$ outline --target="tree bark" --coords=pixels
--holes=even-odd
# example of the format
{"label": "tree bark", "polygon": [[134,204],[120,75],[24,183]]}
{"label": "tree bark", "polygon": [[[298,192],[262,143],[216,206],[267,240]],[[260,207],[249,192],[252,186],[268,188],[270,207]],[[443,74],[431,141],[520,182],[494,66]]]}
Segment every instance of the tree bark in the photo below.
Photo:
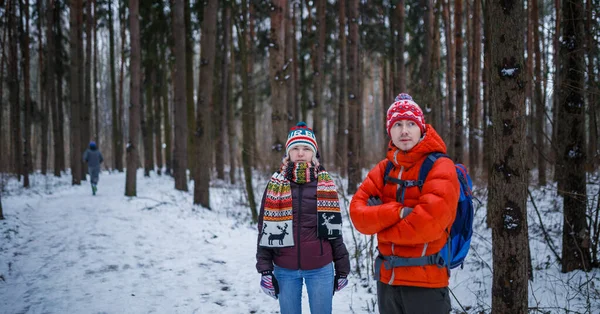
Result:
{"label": "tree bark", "polygon": [[584,59],[585,50],[583,0],[564,0],[563,4],[562,17],[562,40],[559,51],[560,79],[559,109],[557,127],[561,131],[557,133],[557,141],[559,157],[557,166],[560,170],[559,185],[563,192],[563,206],[564,214],[563,227],[562,272],[568,272],[580,269],[586,271],[590,271],[590,231],[587,225],[586,216],[586,177],[585,173],[586,151],[586,145],[584,129],[585,122],[584,75],[585,70]]}
{"label": "tree bark", "polygon": [[11,132],[11,147],[10,151],[11,165],[11,170],[19,179],[22,174],[22,165],[20,157],[22,153],[22,149],[21,124],[20,126],[21,115],[18,74],[18,27],[19,23],[17,18],[15,1],[11,1],[8,5],[8,50],[7,84],[9,93],[10,113],[10,117],[9,124]]}
{"label": "tree bark", "polygon": [[[587,59],[588,57],[587,68],[588,77],[587,92],[587,96],[589,112],[590,132],[589,136],[588,157],[589,171],[596,171],[600,165],[600,153],[598,149],[599,133],[599,123],[597,115],[598,110],[597,80],[596,75],[594,75],[594,69],[598,67],[595,60],[599,58],[598,53],[598,44],[593,36],[594,32],[589,30],[586,34]],[[585,29],[598,31],[599,26],[598,22],[593,20],[593,9],[592,0],[586,0],[586,25]],[[599,12],[597,8],[595,12]]]}
{"label": "tree bark", "polygon": [[487,69],[490,76],[490,107],[492,111],[492,136],[495,140],[492,149],[492,170],[490,174],[489,185],[490,196],[489,206],[492,217],[493,266],[492,305],[492,313],[527,313],[528,288],[527,284],[528,264],[527,194],[528,176],[526,166],[526,142],[522,140],[525,135],[525,91],[523,87],[524,47],[521,33],[525,16],[522,3],[517,3],[507,6],[499,2],[488,2],[485,7],[489,12],[490,32],[490,49],[491,67]]}
{"label": "tree bark", "polygon": [[137,166],[139,162],[139,151],[138,147],[139,140],[138,136],[140,128],[140,99],[141,61],[140,34],[139,21],[139,4],[138,0],[129,0],[129,5],[130,13],[129,17],[130,39],[131,50],[130,63],[130,71],[131,75],[130,82],[129,133],[129,138],[126,151],[126,159],[127,163],[126,170],[126,179],[125,196],[137,196],[136,179]]}
{"label": "tree bark", "polygon": [[242,165],[244,174],[245,186],[253,223],[258,222],[258,216],[252,183],[252,178],[251,155],[254,144],[249,141],[254,138],[254,125],[252,122],[252,118],[254,107],[250,100],[249,89],[249,70],[248,66],[249,48],[248,31],[247,22],[249,18],[248,11],[248,6],[246,0],[241,0],[241,20],[238,20],[236,25],[238,42],[240,48],[242,85]]}
{"label": "tree bark", "polygon": [[187,175],[188,147],[187,149],[188,139],[188,131],[186,123],[181,123],[181,121],[188,121],[187,117],[186,96],[186,62],[184,12],[184,0],[174,0],[173,15],[173,32],[175,61],[174,84],[174,119],[180,123],[175,123],[175,134],[173,166],[173,173],[175,181],[175,190],[188,191],[187,180]]}
{"label": "tree bark", "polygon": [[[23,16],[25,28],[22,37],[22,65],[23,73],[24,113],[23,151],[23,155],[20,159],[23,164],[23,187],[28,188],[30,184],[29,181],[29,174],[32,170],[31,143],[31,125],[32,107],[30,89],[30,56],[29,37],[30,33],[29,26],[29,0],[26,0],[21,3],[21,13]],[[43,158],[47,156],[47,145],[45,153],[42,149]],[[47,119],[44,115],[42,124],[44,124]],[[42,109],[44,104],[40,103]],[[19,25],[23,25],[20,22]]]}
{"label": "tree bark", "polygon": [[343,0],[338,1],[339,7],[339,17],[338,24],[340,57],[339,80],[339,101],[337,113],[338,120],[335,140],[336,138],[335,160],[337,167],[337,169],[341,176],[346,176],[347,155],[348,140],[347,133],[347,123],[348,118],[347,99],[347,90],[346,86],[347,81],[346,74],[347,64],[346,33],[346,0]]}
{"label": "tree bark", "polygon": [[462,34],[463,14],[464,9],[462,0],[455,0],[455,51],[456,55],[455,64],[456,85],[455,83],[456,95],[456,101],[454,141],[454,161],[462,163],[464,160],[464,124],[463,114],[464,106],[463,72],[463,38]]}
{"label": "tree bark", "polygon": [[454,110],[455,106],[455,58],[456,56],[452,24],[450,12],[450,0],[442,0],[443,8],[443,13],[442,17],[444,21],[444,28],[446,41],[446,87],[447,91],[445,115],[447,117],[445,129],[449,131],[442,135],[443,139],[447,143],[448,153],[449,156],[454,156],[454,142],[455,126],[454,122],[455,118]]}
{"label": "tree bark", "polygon": [[92,103],[94,110],[94,119],[95,123],[94,128],[94,132],[92,135],[98,147],[102,147],[101,143],[100,130],[100,111],[99,109],[100,105],[98,101],[98,75],[97,71],[98,65],[97,57],[98,53],[97,46],[98,46],[97,39],[97,0],[92,0],[93,10],[93,19],[92,23],[93,39],[93,59],[92,63],[93,69],[92,83],[93,89],[93,94]]}
{"label": "tree bark", "polygon": [[202,24],[202,32],[201,45],[202,49],[200,62],[201,66],[199,80],[201,84],[198,95],[196,122],[194,132],[195,139],[198,146],[196,150],[196,159],[198,162],[194,179],[194,204],[198,204],[206,208],[210,209],[209,189],[212,166],[213,147],[211,139],[213,108],[213,82],[216,47],[216,31],[218,7],[218,0],[208,0],[204,9],[204,16]]}
{"label": "tree bark", "polygon": [[126,10],[125,3],[120,1],[119,4],[119,17],[121,29],[120,28],[121,50],[120,48],[121,56],[121,60],[119,74],[118,111],[118,115],[117,150],[114,154],[117,154],[117,169],[123,169],[123,155],[124,121],[124,110],[125,106],[124,97],[124,82],[126,58],[125,52],[126,50],[126,27],[127,29]]}
{"label": "tree bark", "polygon": [[80,39],[81,35],[82,15],[82,0],[72,0],[70,11],[70,24],[71,28],[70,37],[71,64],[70,68],[71,74],[70,73],[71,119],[71,126],[70,130],[71,134],[70,152],[71,160],[72,185],[80,185],[82,178],[82,161],[81,156],[82,152],[81,141],[82,136],[81,131],[81,112],[82,106],[81,102],[82,98],[80,94],[81,75],[82,71],[81,60],[81,50],[79,45],[83,42]]}
{"label": "tree bark", "polygon": [[287,85],[285,78],[284,67],[284,55],[285,49],[284,34],[284,16],[285,0],[274,0],[271,4],[270,18],[271,20],[269,43],[269,70],[271,97],[271,103],[272,113],[271,117],[272,127],[272,140],[269,167],[269,171],[274,171],[278,169],[281,163],[281,159],[285,152],[285,147],[287,136],[287,107],[285,90]]}
{"label": "tree bark", "polygon": [[60,7],[55,3],[53,15],[55,34],[54,40],[55,52],[54,58],[55,62],[56,86],[56,94],[55,101],[56,101],[58,133],[56,137],[58,152],[58,163],[61,171],[66,171],[66,166],[65,137],[65,108],[63,105],[64,100],[63,97],[63,79],[65,68],[63,61],[62,44],[63,40],[62,25],[62,20],[60,14]]}
{"label": "tree bark", "polygon": [[325,109],[325,105],[323,101],[323,87],[325,80],[325,73],[323,70],[325,60],[326,42],[326,30],[327,26],[325,16],[326,18],[326,4],[327,0],[318,0],[316,6],[317,8],[316,35],[318,35],[318,39],[316,43],[316,52],[313,69],[313,96],[314,100],[313,109],[313,127],[319,148],[320,154],[322,159],[326,154],[325,143],[324,138],[323,119],[326,113]]}
{"label": "tree bark", "polygon": [[111,105],[112,127],[112,141],[113,163],[113,168],[121,173],[123,170],[121,166],[122,164],[122,154],[120,154],[121,148],[119,137],[119,131],[120,119],[117,105],[115,63],[114,26],[112,10],[112,0],[109,0],[108,5],[108,18],[109,40],[109,68]]}
{"label": "tree bark", "polygon": [[394,10],[397,23],[396,29],[398,34],[394,36],[395,53],[394,54],[394,91],[392,91],[392,97],[400,93],[407,92],[406,85],[406,71],[404,55],[405,49],[405,19],[406,21],[405,12],[405,0],[398,0]]}
{"label": "tree bark", "polygon": [[[192,35],[193,31],[191,27],[191,13],[189,0],[184,0],[184,13],[185,35],[185,57],[186,61],[185,82],[187,121],[187,167],[189,167],[191,179],[195,179],[196,171],[196,166],[199,165],[205,166],[194,159],[197,155],[198,145],[196,142],[196,135],[194,134],[196,113],[194,101],[194,82],[193,78],[194,70],[194,44],[192,40]],[[198,94],[200,90],[203,83],[199,80],[198,85]],[[202,66],[200,63],[200,71],[202,71]],[[200,45],[202,50],[203,45]]]}
{"label": "tree bark", "polygon": [[535,92],[534,97],[536,117],[535,118],[535,139],[537,156],[538,178],[538,186],[545,186],[547,181],[546,174],[546,165],[545,134],[544,126],[546,119],[545,106],[542,91],[542,76],[540,42],[539,35],[539,19],[538,0],[530,0],[532,7],[532,16],[534,40],[535,68],[534,67],[535,77]]}
{"label": "tree bark", "polygon": [[[221,166],[217,166],[218,178],[223,180],[225,179],[224,168],[226,147],[225,145],[229,140],[228,121],[230,108],[229,101],[229,91],[230,93],[229,76],[230,66],[229,62],[230,58],[229,53],[229,45],[231,34],[231,3],[226,3],[223,8],[222,21],[223,32],[222,43],[221,78],[221,95],[220,104],[221,120],[219,121],[221,128],[219,135],[219,142],[222,144],[220,149],[217,148],[217,154],[220,150],[222,155]],[[233,160],[230,156],[230,173],[233,168]],[[234,146],[233,142],[229,142],[228,147]],[[229,152],[231,155],[231,148]]]}
{"label": "tree bark", "polygon": [[472,23],[472,55],[471,82],[469,92],[469,166],[473,169],[480,169],[480,129],[481,129],[480,122],[481,111],[480,108],[480,94],[481,88],[480,84],[481,66],[481,0],[474,0]]}
{"label": "tree bark", "polygon": [[[84,85],[84,98],[83,105],[84,103],[82,118],[82,148],[87,147],[89,142],[96,139],[92,139],[92,126],[91,122],[92,112],[91,89],[92,79],[92,69],[91,65],[92,57],[92,47],[93,43],[92,38],[92,31],[93,25],[91,0],[86,0],[85,5],[86,11],[85,15],[86,23],[85,29],[86,33],[85,38],[85,54]],[[85,163],[84,168],[85,170]]]}
{"label": "tree bark", "polygon": [[348,105],[349,111],[348,134],[348,186],[347,190],[348,194],[354,194],[362,178],[360,158],[361,158],[361,124],[360,115],[361,108],[360,99],[360,90],[359,77],[360,73],[359,58],[359,38],[358,21],[359,15],[358,6],[358,0],[349,0],[348,5],[348,26],[349,34],[348,57]]}

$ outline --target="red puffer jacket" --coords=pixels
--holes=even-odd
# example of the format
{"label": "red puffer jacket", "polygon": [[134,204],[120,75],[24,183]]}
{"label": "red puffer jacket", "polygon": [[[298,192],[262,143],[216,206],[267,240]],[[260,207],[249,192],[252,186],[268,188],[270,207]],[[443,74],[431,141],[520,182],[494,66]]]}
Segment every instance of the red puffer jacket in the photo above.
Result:
{"label": "red puffer jacket", "polygon": [[[353,197],[350,206],[350,217],[356,229],[363,234],[377,234],[378,247],[381,254],[405,257],[420,257],[438,252],[446,243],[449,229],[455,217],[460,188],[453,161],[447,158],[441,158],[436,161],[428,175],[421,191],[416,187],[406,188],[403,205],[396,201],[397,184],[390,183],[384,184],[383,176],[388,161],[394,162],[394,167],[388,175],[403,180],[417,180],[420,167],[427,156],[433,152],[446,153],[446,145],[431,125],[427,125],[425,136],[417,145],[407,152],[401,151],[390,142],[387,154],[387,158],[378,163],[369,173]],[[446,268],[440,268],[436,265],[404,267],[397,267],[392,270],[387,270],[381,265],[381,281],[387,284],[436,288],[448,286],[449,277]],[[378,196],[384,204],[376,206],[366,206],[369,196]],[[401,220],[400,212],[404,206],[414,209]]]}

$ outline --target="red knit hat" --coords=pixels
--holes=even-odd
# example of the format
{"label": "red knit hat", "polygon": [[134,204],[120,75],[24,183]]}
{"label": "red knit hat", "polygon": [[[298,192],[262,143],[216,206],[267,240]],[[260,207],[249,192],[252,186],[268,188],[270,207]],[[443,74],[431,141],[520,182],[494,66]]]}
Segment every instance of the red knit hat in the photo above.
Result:
{"label": "red knit hat", "polygon": [[410,120],[415,122],[421,129],[421,133],[425,133],[426,128],[425,123],[423,112],[417,103],[414,102],[411,96],[405,93],[401,93],[395,98],[395,102],[390,106],[387,112],[386,122],[386,128],[389,136],[392,127],[397,121],[402,120]]}

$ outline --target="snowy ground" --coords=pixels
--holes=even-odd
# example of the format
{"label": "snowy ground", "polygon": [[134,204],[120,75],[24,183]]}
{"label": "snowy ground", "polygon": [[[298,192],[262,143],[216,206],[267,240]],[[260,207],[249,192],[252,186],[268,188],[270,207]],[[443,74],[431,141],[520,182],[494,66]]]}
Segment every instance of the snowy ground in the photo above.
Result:
{"label": "snowy ground", "polygon": [[[279,313],[277,302],[262,293],[255,267],[256,226],[250,223],[250,213],[245,204],[246,197],[241,185],[231,186],[215,180],[211,188],[211,210],[192,206],[192,193],[177,192],[170,177],[145,178],[138,172],[138,198],[123,197],[125,174],[102,172],[98,196],[92,196],[89,184],[72,187],[68,176],[59,179],[37,175],[32,178],[33,188],[23,191],[15,180],[9,181],[2,198],[6,220],[0,222],[0,313],[275,313]],[[530,234],[535,279],[530,284],[530,305],[533,313],[600,313],[600,272],[560,274],[560,269],[542,236],[538,218],[530,203]],[[452,271],[451,288],[457,299],[452,298],[452,303],[457,312],[463,308],[470,313],[491,312],[491,234],[485,227],[484,205],[478,211],[472,249],[464,269]],[[352,273],[349,286],[334,296],[334,313],[377,313],[374,281],[368,279],[363,268],[362,275]],[[560,254],[561,210],[555,194],[550,189],[534,191],[534,198],[542,213],[545,227],[555,240],[554,244]],[[367,251],[371,246],[369,238],[352,232],[348,217],[345,217],[345,240],[351,255],[358,249]],[[258,178],[255,183],[258,198],[262,193],[265,182]],[[364,267],[371,263],[364,256],[357,262]],[[307,297],[305,292],[303,310],[308,313]],[[357,264],[356,258],[350,257],[354,269]]]}

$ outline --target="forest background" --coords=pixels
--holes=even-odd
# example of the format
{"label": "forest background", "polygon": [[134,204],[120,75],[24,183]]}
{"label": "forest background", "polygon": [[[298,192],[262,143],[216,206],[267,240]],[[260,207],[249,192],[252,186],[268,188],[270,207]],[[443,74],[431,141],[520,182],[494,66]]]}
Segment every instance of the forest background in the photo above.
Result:
{"label": "forest background", "polygon": [[[175,189],[187,192],[189,180],[194,180],[193,203],[210,210],[209,186],[216,179],[244,185],[252,221],[256,221],[258,204],[253,192],[252,171],[268,176],[281,163],[288,127],[305,120],[316,132],[323,164],[348,180],[346,194],[353,195],[365,172],[384,155],[388,140],[385,130],[385,112],[398,92],[410,93],[447,144],[450,157],[467,165],[477,185],[487,187],[487,224],[492,230],[494,268],[493,307],[519,314],[527,304],[528,240],[526,205],[530,190],[557,182],[555,188],[563,200],[563,251],[554,253],[564,272],[598,268],[600,195],[588,193],[590,185],[598,185],[600,97],[599,0],[511,1],[454,0],[382,1],[215,1],[1,0],[0,5],[0,171],[3,184],[6,177],[17,177],[26,189],[30,186],[29,174],[39,171],[42,175],[71,176],[73,186],[87,180],[81,156],[91,139],[97,142],[111,171],[126,171],[125,196],[136,196],[136,168],[144,168],[144,175],[172,175]],[[0,188],[0,220],[3,215]]]}

